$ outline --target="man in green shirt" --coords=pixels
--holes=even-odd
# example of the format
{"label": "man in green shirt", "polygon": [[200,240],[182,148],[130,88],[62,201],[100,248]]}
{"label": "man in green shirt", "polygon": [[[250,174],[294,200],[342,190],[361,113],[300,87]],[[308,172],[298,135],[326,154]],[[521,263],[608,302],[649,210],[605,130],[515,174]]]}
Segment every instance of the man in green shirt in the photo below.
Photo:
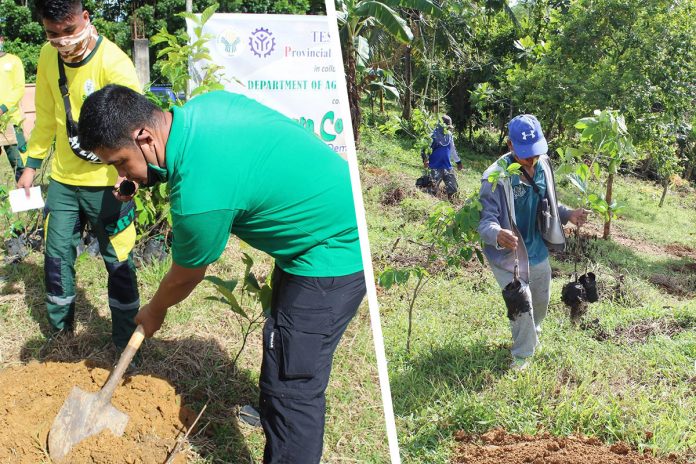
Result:
{"label": "man in green shirt", "polygon": [[222,91],[205,94],[166,113],[135,92],[122,86],[108,86],[90,96],[83,105],[79,125],[80,144],[117,170],[120,175],[143,186],[169,182],[173,232],[172,265],[151,301],[142,307],[136,319],[149,337],[160,328],[169,307],[183,301],[204,277],[207,266],[217,260],[224,250],[230,233],[275,258],[271,314],[263,329],[263,357],[260,379],[260,413],[266,439],[264,463],[319,463],[322,451],[325,411],[325,392],[336,346],[364,296],[365,285],[348,164],[311,133],[284,115],[243,96]]}

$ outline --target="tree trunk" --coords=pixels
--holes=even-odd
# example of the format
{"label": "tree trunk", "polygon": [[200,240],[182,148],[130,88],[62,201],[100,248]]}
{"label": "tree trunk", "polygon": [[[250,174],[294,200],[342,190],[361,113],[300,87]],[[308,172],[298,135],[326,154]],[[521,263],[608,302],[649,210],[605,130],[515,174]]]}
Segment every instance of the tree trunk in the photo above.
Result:
{"label": "tree trunk", "polygon": [[375,119],[375,101],[374,97],[371,93],[370,96],[370,104],[371,112],[370,117],[367,124],[371,127],[374,123]]}
{"label": "tree trunk", "polygon": [[506,129],[504,125],[500,129],[499,139],[498,141],[499,151],[501,154],[505,153],[507,149],[507,145],[503,144],[506,136]]}
{"label": "tree trunk", "polygon": [[355,54],[353,48],[349,46],[346,57],[347,59],[348,66],[346,78],[350,110],[356,147],[359,143],[361,118],[361,114],[359,93],[356,80],[357,78]]}
{"label": "tree trunk", "polygon": [[380,91],[380,110],[381,114],[383,114],[385,113],[384,96],[384,91]]}
{"label": "tree trunk", "polygon": [[412,84],[411,65],[412,50],[410,45],[406,47],[406,52],[404,58],[404,77],[405,85],[404,100],[402,118],[408,121],[411,121],[412,111],[412,92],[411,88]]}
{"label": "tree trunk", "polygon": [[670,180],[666,179],[663,182],[663,191],[658,207],[663,207],[664,201],[668,192],[669,185],[669,181]]}
{"label": "tree trunk", "polygon": [[[611,205],[612,201],[613,187],[614,173],[608,175],[606,194],[605,199],[608,205]],[[609,217],[604,225],[603,239],[607,240],[609,238],[610,234],[611,219],[612,213],[611,209],[609,209]]]}
{"label": "tree trunk", "polygon": [[694,161],[689,161],[689,162],[686,169],[684,174],[684,178],[687,182],[691,180],[693,172],[694,166]]}

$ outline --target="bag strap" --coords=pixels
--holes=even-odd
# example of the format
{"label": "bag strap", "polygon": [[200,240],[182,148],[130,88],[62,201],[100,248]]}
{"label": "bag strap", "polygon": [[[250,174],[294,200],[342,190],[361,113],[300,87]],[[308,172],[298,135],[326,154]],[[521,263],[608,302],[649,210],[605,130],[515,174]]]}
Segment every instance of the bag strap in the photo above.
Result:
{"label": "bag strap", "polygon": [[74,121],[72,117],[72,113],[70,99],[69,97],[70,95],[67,83],[67,79],[65,71],[65,67],[62,59],[58,55],[58,62],[59,78],[58,82],[59,88],[64,104],[66,115],[66,125],[74,126]]}
{"label": "bag strap", "polygon": [[[514,212],[514,196],[511,204],[509,201],[508,194],[503,187],[503,200],[504,200],[508,215],[508,219],[510,223],[510,228],[514,231],[515,226],[516,222],[513,218]],[[520,277],[519,266],[519,260],[518,249],[515,249],[514,254],[515,259],[514,263],[513,278],[513,282],[518,282]]]}
{"label": "bag strap", "polygon": [[537,195],[541,196],[540,191],[540,189],[532,177],[529,175],[524,167],[522,167],[521,170],[523,174],[526,179],[530,184]]}
{"label": "bag strap", "polygon": [[84,161],[94,164],[102,164],[102,162],[94,153],[82,149],[79,144],[78,137],[78,126],[72,116],[72,110],[70,100],[70,95],[64,62],[58,54],[58,69],[59,75],[58,84],[64,105],[66,117],[66,130],[69,144],[74,154]]}

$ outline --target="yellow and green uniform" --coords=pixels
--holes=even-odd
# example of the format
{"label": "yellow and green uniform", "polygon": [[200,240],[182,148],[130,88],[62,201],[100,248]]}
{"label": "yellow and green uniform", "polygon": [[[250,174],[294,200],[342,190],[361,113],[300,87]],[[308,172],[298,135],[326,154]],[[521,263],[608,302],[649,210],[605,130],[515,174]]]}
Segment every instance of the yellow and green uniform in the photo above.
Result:
{"label": "yellow and green uniform", "polygon": [[11,116],[11,122],[15,125],[19,125],[23,118],[20,104],[25,92],[25,75],[23,65],[20,59],[14,55],[7,53],[0,57],[0,109],[5,113],[10,112]]}
{"label": "yellow and green uniform", "polygon": [[[108,274],[108,294],[112,317],[112,338],[117,347],[124,347],[135,327],[134,318],[140,304],[134,265],[131,254],[135,241],[134,202],[121,203],[112,195],[112,189],[117,180],[117,172],[112,166],[91,163],[80,158],[72,151],[67,135],[65,105],[59,87],[59,63],[56,49],[47,44],[42,47],[38,65],[36,89],[36,124],[31,136],[25,159],[27,167],[39,168],[54,140],[55,145],[50,174],[51,178],[46,197],[45,220],[45,280],[49,321],[55,330],[69,330],[73,327],[76,289],[74,263],[82,229],[88,223],[99,242],[99,246]],[[64,63],[73,121],[78,121],[83,101],[92,93],[110,84],[119,84],[141,91],[133,64],[126,54],[110,41],[100,36],[93,51],[79,63]]]}
{"label": "yellow and green uniform", "polygon": [[17,144],[11,145],[7,145],[2,147],[7,154],[9,160],[17,180],[23,171],[23,163],[21,157],[20,152],[26,150],[26,143],[21,125],[24,116],[21,109],[21,101],[25,92],[25,75],[23,65],[21,61],[17,56],[7,53],[0,57],[0,109],[4,114],[9,114],[9,122],[14,126],[17,140]]}
{"label": "yellow and green uniform", "polygon": [[[56,147],[51,166],[51,178],[64,184],[76,186],[113,187],[117,179],[116,170],[111,166],[90,163],[79,158],[74,154],[69,144],[66,131],[66,116],[62,96],[58,85],[59,75],[57,50],[47,43],[42,47],[39,59],[36,84],[36,123],[32,132],[25,158],[27,167],[39,168],[55,138]],[[73,120],[78,121],[82,104],[89,95],[109,84],[120,84],[140,92],[141,88],[133,65],[129,57],[112,42],[100,36],[94,50],[80,63],[64,63],[68,84]]]}

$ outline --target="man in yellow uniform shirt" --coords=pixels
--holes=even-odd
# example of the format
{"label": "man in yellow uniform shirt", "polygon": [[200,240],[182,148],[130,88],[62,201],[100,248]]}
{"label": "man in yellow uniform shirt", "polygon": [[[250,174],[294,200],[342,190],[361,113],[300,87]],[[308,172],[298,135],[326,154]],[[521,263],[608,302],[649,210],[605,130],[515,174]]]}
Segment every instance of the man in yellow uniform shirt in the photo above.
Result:
{"label": "man in yellow uniform shirt", "polygon": [[[4,52],[5,37],[0,34],[0,118],[8,115],[7,126],[12,126],[17,143],[8,144],[8,139],[0,138],[0,144],[6,153],[15,175],[15,180],[19,179],[23,170],[23,165],[20,153],[26,150],[26,143],[21,126],[23,116],[20,105],[25,91],[25,76],[22,62],[17,56]],[[7,125],[0,123],[1,127]],[[1,133],[3,127],[0,128]]]}
{"label": "man in yellow uniform shirt", "polygon": [[112,339],[118,350],[124,348],[135,328],[134,318],[140,306],[134,263],[131,254],[136,238],[134,223],[135,214],[133,200],[123,203],[114,196],[113,187],[119,182],[115,168],[101,163],[93,154],[81,149],[77,140],[77,123],[83,101],[92,93],[109,84],[119,84],[141,91],[134,67],[129,57],[113,43],[98,34],[80,0],[43,0],[36,3],[49,42],[42,48],[38,64],[36,88],[36,122],[25,157],[25,170],[18,182],[18,187],[28,189],[55,138],[55,152],[52,159],[45,213],[45,282],[48,319],[56,333],[71,334],[74,326],[76,249],[84,224],[89,223],[99,242],[99,248],[108,272],[108,297],[112,320]]}

